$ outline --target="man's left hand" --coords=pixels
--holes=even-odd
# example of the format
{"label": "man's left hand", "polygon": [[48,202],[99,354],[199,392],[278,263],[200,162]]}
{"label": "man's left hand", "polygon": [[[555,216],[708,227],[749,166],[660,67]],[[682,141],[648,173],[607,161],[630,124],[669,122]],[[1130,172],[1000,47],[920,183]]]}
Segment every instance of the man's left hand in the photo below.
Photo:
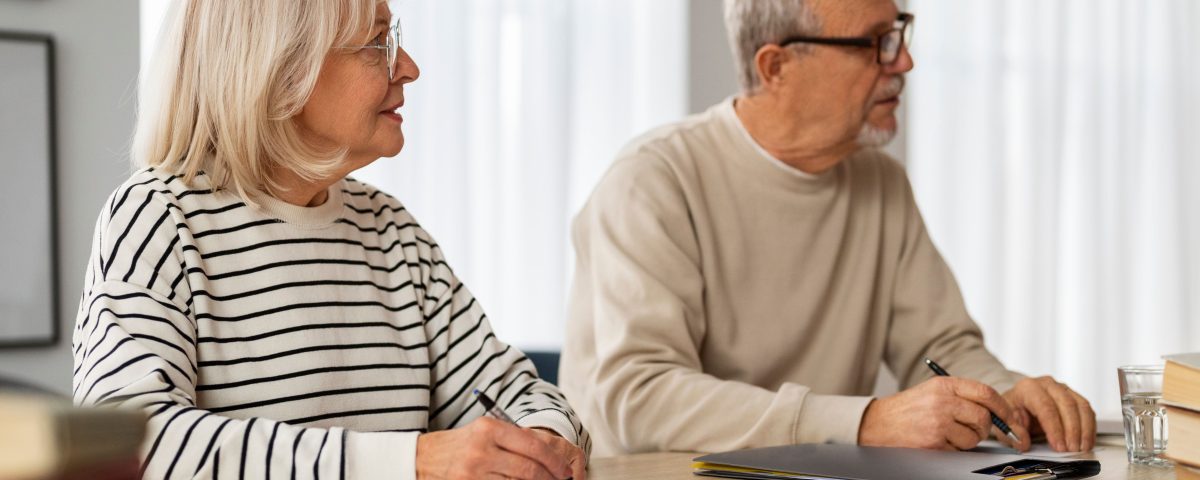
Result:
{"label": "man's left hand", "polygon": [[1003,396],[1014,408],[1018,417],[1027,422],[1026,426],[1029,433],[1044,432],[1048,442],[1055,451],[1064,452],[1090,451],[1094,447],[1096,436],[1096,423],[1095,414],[1089,402],[1083,397],[1063,384],[1048,376],[1036,378],[1026,378],[1021,380]]}

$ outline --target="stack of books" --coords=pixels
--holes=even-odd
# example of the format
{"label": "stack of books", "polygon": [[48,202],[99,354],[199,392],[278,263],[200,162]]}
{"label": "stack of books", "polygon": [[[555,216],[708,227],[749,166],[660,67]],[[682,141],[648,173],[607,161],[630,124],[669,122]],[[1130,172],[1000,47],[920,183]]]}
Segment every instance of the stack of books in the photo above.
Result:
{"label": "stack of books", "polygon": [[0,392],[0,479],[111,479],[138,478],[139,469],[138,454],[145,432],[145,417],[141,412],[119,410],[108,408],[86,408],[74,407],[65,399],[41,395]]}
{"label": "stack of books", "polygon": [[1167,456],[1176,462],[1176,475],[1177,479],[1200,480],[1200,353],[1167,356],[1163,376],[1163,390],[1162,403],[1167,407]]}

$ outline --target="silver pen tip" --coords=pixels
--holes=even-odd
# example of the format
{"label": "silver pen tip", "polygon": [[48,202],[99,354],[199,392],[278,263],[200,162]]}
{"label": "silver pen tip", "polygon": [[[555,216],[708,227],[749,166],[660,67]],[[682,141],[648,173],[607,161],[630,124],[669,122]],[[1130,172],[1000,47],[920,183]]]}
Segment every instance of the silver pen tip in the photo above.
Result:
{"label": "silver pen tip", "polygon": [[1015,444],[1020,442],[1019,438],[1012,432],[1007,432],[1007,437],[1012,440]]}

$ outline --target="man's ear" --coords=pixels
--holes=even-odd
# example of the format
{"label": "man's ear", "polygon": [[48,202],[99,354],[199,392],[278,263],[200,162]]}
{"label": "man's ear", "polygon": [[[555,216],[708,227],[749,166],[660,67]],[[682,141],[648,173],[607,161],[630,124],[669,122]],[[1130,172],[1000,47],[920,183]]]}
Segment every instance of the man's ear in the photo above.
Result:
{"label": "man's ear", "polygon": [[792,52],[785,47],[772,44],[768,44],[760,48],[755,54],[754,61],[761,88],[767,90],[771,90],[773,86],[779,83],[783,74],[783,67],[787,60],[791,58]]}

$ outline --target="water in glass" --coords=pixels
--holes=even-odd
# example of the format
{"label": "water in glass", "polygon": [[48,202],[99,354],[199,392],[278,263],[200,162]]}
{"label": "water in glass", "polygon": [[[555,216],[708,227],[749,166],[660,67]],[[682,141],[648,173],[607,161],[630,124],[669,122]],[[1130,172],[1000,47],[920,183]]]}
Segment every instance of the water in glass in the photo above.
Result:
{"label": "water in glass", "polygon": [[1171,465],[1164,457],[1167,443],[1167,420],[1165,407],[1159,403],[1161,393],[1133,393],[1122,396],[1122,408],[1128,459],[1130,463],[1157,465]]}

